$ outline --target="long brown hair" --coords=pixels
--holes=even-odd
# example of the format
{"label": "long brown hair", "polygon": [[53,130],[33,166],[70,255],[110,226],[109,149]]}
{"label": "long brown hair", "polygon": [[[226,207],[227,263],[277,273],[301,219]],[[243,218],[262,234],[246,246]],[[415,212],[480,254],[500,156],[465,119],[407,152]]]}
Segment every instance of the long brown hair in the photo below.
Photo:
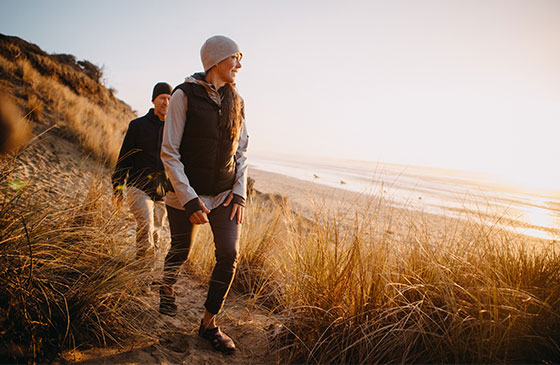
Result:
{"label": "long brown hair", "polygon": [[220,127],[229,132],[232,141],[237,141],[240,134],[244,116],[243,115],[243,101],[233,84],[227,83],[222,87],[222,107],[221,105],[222,112],[219,123]]}

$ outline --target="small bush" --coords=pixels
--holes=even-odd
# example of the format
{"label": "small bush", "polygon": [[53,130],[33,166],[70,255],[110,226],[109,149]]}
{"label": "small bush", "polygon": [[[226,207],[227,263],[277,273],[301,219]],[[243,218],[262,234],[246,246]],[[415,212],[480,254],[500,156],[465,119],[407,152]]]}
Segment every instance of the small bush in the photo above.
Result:
{"label": "small bush", "polygon": [[103,77],[103,72],[101,68],[97,66],[86,60],[81,60],[83,61],[78,61],[78,64],[86,74],[87,75],[92,79],[98,83],[101,83],[102,75]]}

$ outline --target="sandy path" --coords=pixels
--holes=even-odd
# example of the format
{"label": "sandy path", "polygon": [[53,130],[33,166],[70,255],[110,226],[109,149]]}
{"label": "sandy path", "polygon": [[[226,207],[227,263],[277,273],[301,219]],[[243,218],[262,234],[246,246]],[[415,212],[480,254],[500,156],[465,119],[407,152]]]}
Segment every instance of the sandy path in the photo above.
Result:
{"label": "sandy path", "polygon": [[[179,314],[175,317],[161,316],[161,321],[153,328],[149,328],[150,334],[156,338],[155,342],[149,343],[128,344],[128,348],[96,348],[84,351],[71,351],[64,354],[64,358],[70,362],[78,364],[268,364],[276,362],[274,356],[269,353],[265,330],[270,322],[264,314],[248,313],[245,308],[245,302],[243,298],[232,292],[229,296],[226,305],[220,316],[220,324],[235,341],[239,349],[235,354],[227,355],[214,351],[209,343],[197,335],[198,326],[201,316],[201,309],[206,296],[206,285],[191,279],[184,275],[176,285]],[[155,293],[149,293],[145,298],[148,304],[147,310],[153,311],[155,316],[159,296]]]}

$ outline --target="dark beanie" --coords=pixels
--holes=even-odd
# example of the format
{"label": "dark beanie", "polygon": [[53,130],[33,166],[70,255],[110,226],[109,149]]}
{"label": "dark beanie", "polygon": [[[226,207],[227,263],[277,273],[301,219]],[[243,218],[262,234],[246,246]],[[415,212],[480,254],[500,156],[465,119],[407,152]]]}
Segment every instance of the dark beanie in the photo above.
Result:
{"label": "dark beanie", "polygon": [[172,87],[168,84],[164,82],[159,82],[154,86],[152,96],[152,101],[153,101],[161,94],[168,94],[170,95],[172,91]]}

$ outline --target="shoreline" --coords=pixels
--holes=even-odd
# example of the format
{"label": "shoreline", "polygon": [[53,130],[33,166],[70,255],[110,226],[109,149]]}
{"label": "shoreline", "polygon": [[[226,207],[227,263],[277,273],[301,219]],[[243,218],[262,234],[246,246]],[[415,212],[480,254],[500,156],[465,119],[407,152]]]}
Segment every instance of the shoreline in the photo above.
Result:
{"label": "shoreline", "polygon": [[260,170],[255,167],[249,166],[249,175],[254,181],[254,189],[259,192],[267,194],[275,194],[286,198],[294,211],[309,219],[313,219],[318,214],[333,215],[343,220],[348,227],[355,227],[355,218],[361,218],[361,223],[373,217],[376,225],[383,227],[388,232],[410,232],[411,229],[422,230],[428,225],[433,238],[446,236],[446,232],[469,225],[482,223],[482,219],[489,219],[488,226],[495,226],[498,219],[507,222],[501,228],[513,234],[525,237],[532,243],[548,243],[555,240],[551,238],[538,237],[520,232],[521,228],[512,221],[507,221],[502,217],[484,216],[484,212],[473,212],[466,209],[455,211],[456,216],[426,212],[420,206],[401,207],[385,197],[380,187],[373,190],[374,194],[358,193],[338,187],[333,187],[310,181],[303,180],[278,173]]}
{"label": "shoreline", "polygon": [[277,173],[265,171],[250,167],[248,176],[255,180],[254,189],[260,193],[269,194],[274,194],[287,198],[291,208],[297,213],[310,220],[336,218],[337,223],[343,223],[346,227],[351,229],[367,226],[374,224],[378,233],[387,234],[406,234],[414,226],[419,229],[417,222],[424,224],[429,222],[432,234],[441,237],[450,225],[459,225],[460,219],[394,206],[392,201],[384,197],[381,191],[377,194],[360,193],[303,180]]}

